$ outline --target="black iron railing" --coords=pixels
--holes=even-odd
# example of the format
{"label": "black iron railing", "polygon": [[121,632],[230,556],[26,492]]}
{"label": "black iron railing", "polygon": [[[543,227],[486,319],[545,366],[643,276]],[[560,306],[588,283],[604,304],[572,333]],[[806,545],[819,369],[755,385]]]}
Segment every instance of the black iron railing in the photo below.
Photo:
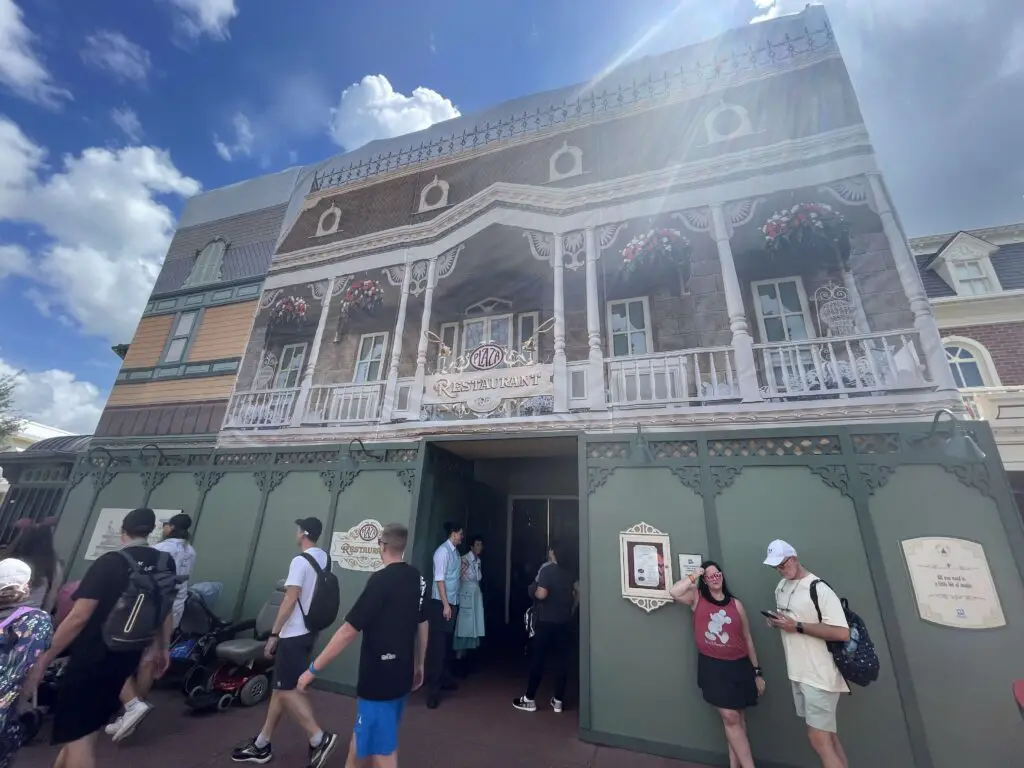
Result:
{"label": "black iron railing", "polygon": [[834,44],[834,34],[826,23],[822,28],[795,36],[787,35],[778,43],[767,41],[761,46],[717,57],[711,63],[695,62],[693,66],[651,75],[639,82],[581,96],[575,99],[485,123],[420,145],[378,155],[338,168],[325,169],[314,176],[311,193],[382,174],[413,164],[452,155],[497,141],[537,131],[568,122],[616,112],[634,105],[660,99],[684,88],[727,80],[748,72],[824,51]]}

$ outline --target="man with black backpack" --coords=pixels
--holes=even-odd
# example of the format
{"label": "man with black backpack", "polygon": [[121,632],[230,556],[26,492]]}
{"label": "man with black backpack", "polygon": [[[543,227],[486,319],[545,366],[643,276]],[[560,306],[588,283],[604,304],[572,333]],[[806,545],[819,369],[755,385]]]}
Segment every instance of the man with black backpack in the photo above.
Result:
{"label": "man with black backpack", "polygon": [[172,608],[178,585],[175,564],[169,555],[149,547],[148,539],[157,524],[153,510],[144,508],[130,511],[122,521],[122,549],[101,555],[89,568],[74,595],[74,605],[58,627],[51,646],[34,667],[26,690],[34,691],[48,666],[70,647],[67,665],[60,681],[52,733],[53,744],[63,745],[54,768],[95,768],[94,748],[98,732],[120,711],[120,690],[138,667],[144,653],[150,656],[157,678],[163,675],[169,665],[168,645],[173,627]]}
{"label": "man with black backpack", "polygon": [[775,539],[769,546],[764,564],[775,569],[781,578],[775,590],[775,610],[765,612],[769,625],[781,630],[788,675],[791,682],[797,714],[806,722],[810,744],[818,755],[823,768],[848,768],[848,761],[837,734],[837,707],[841,695],[849,692],[849,687],[833,657],[829,644],[846,644],[850,639],[850,629],[842,601],[827,584],[805,569],[798,559],[796,550],[787,542]]}
{"label": "man with black backpack", "polygon": [[285,583],[286,591],[266,647],[266,657],[274,659],[273,676],[273,690],[265,722],[256,738],[235,749],[232,754],[232,761],[265,764],[272,759],[271,736],[285,710],[309,736],[309,768],[322,768],[337,744],[337,734],[324,732],[317,723],[308,698],[296,690],[299,677],[309,668],[318,633],[335,622],[340,606],[340,593],[337,577],[332,573],[329,555],[317,545],[323,531],[322,523],[316,517],[295,520],[298,528],[296,540],[302,553],[292,559]]}

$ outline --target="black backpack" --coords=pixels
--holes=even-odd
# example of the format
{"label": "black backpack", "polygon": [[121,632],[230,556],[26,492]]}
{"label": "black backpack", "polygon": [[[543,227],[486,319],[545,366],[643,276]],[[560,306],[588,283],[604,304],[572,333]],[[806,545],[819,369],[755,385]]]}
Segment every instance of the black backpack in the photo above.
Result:
{"label": "black backpack", "polygon": [[[839,598],[850,630],[850,639],[846,642],[835,641],[827,642],[827,646],[839,671],[848,682],[864,687],[878,679],[880,668],[879,659],[867,628],[860,616],[850,609],[847,598]],[[820,622],[822,621],[822,614],[819,606],[817,584],[824,583],[830,587],[827,582],[816,578],[810,585],[810,594]]]}
{"label": "black backpack", "polygon": [[340,586],[337,578],[331,571],[331,562],[329,556],[326,570],[322,568],[313,556],[307,553],[302,555],[312,567],[316,574],[315,585],[308,612],[302,612],[301,599],[298,604],[308,632],[318,632],[332,625],[335,621],[340,610]]}
{"label": "black backpack", "polygon": [[154,565],[143,565],[124,549],[116,553],[125,559],[130,569],[128,584],[106,618],[102,630],[104,641],[108,649],[114,652],[144,651],[149,646],[160,631],[173,606],[179,584],[182,580],[177,575],[175,563],[168,553],[154,550],[157,556]]}

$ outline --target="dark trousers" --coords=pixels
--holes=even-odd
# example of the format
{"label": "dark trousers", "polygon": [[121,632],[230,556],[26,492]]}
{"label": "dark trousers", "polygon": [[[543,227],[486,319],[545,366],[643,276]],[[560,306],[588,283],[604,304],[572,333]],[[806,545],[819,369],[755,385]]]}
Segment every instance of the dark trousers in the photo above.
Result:
{"label": "dark trousers", "polygon": [[571,622],[555,623],[538,621],[535,625],[535,634],[532,640],[530,674],[525,698],[534,699],[544,675],[545,668],[549,662],[554,674],[554,698],[563,701],[567,682],[568,666],[572,648],[572,637]]}
{"label": "dark trousers", "polygon": [[453,683],[452,664],[454,655],[453,644],[453,636],[459,606],[452,605],[451,620],[445,621],[443,614],[443,605],[440,600],[432,599],[428,607],[429,637],[425,665],[426,688],[429,696],[436,697],[444,686]]}

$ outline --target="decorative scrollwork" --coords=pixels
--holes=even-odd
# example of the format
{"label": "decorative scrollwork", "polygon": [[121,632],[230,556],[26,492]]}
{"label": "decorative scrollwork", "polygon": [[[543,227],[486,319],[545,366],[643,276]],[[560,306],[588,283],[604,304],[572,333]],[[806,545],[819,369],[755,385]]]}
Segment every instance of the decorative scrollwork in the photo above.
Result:
{"label": "decorative scrollwork", "polygon": [[646,612],[650,613],[659,608],[672,602],[671,600],[646,597],[641,598],[632,596],[625,598]]}
{"label": "decorative scrollwork", "polygon": [[169,473],[156,471],[146,471],[141,473],[141,478],[144,491],[151,492],[161,484],[167,477]]}
{"label": "decorative scrollwork", "polygon": [[276,454],[274,458],[274,464],[320,464],[329,463],[335,461],[338,456],[338,452],[336,451],[307,451],[285,452]]}
{"label": "decorative scrollwork", "polygon": [[699,495],[703,495],[703,490],[700,467],[696,466],[690,467],[674,467],[669,469],[673,475],[685,486]]}
{"label": "decorative scrollwork", "polygon": [[588,496],[591,495],[605,484],[615,471],[615,467],[590,467],[588,470]]}
{"label": "decorative scrollwork", "polygon": [[862,479],[870,494],[874,494],[879,489],[885,486],[892,475],[895,471],[895,467],[889,465],[880,464],[876,465],[861,465],[859,468]]}
{"label": "decorative scrollwork", "polygon": [[624,458],[629,455],[630,443],[626,441],[618,441],[614,442],[592,442],[587,444],[587,458],[592,459],[609,459]]}
{"label": "decorative scrollwork", "polygon": [[87,476],[89,475],[90,470],[89,465],[84,462],[79,462],[72,471],[70,477],[70,488],[74,488],[79,483]]}
{"label": "decorative scrollwork", "polygon": [[399,470],[397,473],[398,477],[408,492],[412,493],[414,487],[416,476],[416,470]]}
{"label": "decorative scrollwork", "polygon": [[407,463],[416,461],[418,456],[418,448],[404,448],[402,449],[395,449],[387,450],[385,461],[389,463]]}
{"label": "decorative scrollwork", "polygon": [[620,233],[627,228],[627,223],[613,223],[600,226],[597,230],[597,236],[599,255],[601,251],[606,249],[612,246]]}
{"label": "decorative scrollwork", "polygon": [[350,486],[358,474],[358,470],[354,471],[334,470],[325,470],[320,472],[320,476],[330,494],[341,493]]}
{"label": "decorative scrollwork", "polygon": [[117,473],[109,470],[104,467],[92,473],[92,481],[95,493],[98,493],[110,483]]}
{"label": "decorative scrollwork", "polygon": [[810,471],[821,479],[824,483],[837,490],[844,495],[852,498],[849,486],[849,474],[847,468],[842,465],[830,465],[828,466],[817,466],[809,467]]}
{"label": "decorative scrollwork", "polygon": [[770,438],[745,438],[722,440],[713,440],[708,443],[709,455],[713,457],[782,456],[823,455],[837,455],[843,453],[838,436],[825,435]]}
{"label": "decorative scrollwork", "polygon": [[743,469],[739,466],[713,466],[711,469],[711,477],[716,496],[732,485]]}
{"label": "decorative scrollwork", "polygon": [[984,495],[996,499],[988,467],[983,463],[969,463],[971,464],[942,465],[947,472],[954,474],[961,483],[977,490]]}
{"label": "decorative scrollwork", "polygon": [[261,493],[270,494],[276,489],[288,474],[286,471],[259,471],[254,474],[254,479],[258,488]]}
{"label": "decorative scrollwork", "polygon": [[226,472],[218,471],[210,471],[206,472],[197,472],[193,473],[193,478],[199,492],[205,494],[209,492],[224,476]]}
{"label": "decorative scrollwork", "polygon": [[656,460],[687,459],[698,458],[698,445],[697,441],[656,441],[650,443],[651,456]]}
{"label": "decorative scrollwork", "polygon": [[869,433],[865,434],[855,434],[851,436],[855,454],[890,454],[899,453],[901,449],[900,435],[896,433]]}

